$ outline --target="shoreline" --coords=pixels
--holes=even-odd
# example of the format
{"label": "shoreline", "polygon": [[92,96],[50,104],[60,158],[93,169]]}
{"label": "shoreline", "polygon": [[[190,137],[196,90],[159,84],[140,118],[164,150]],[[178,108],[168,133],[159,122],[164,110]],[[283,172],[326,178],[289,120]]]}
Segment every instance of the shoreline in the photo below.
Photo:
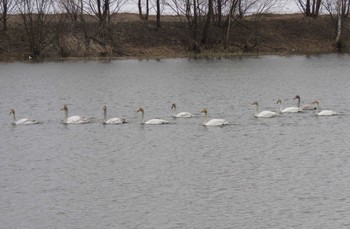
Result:
{"label": "shoreline", "polygon": [[196,54],[180,55],[160,55],[153,55],[127,56],[112,56],[102,57],[98,56],[84,57],[72,57],[58,58],[52,57],[39,60],[35,60],[27,59],[29,60],[12,59],[6,60],[0,59],[0,63],[41,63],[58,62],[93,61],[112,61],[135,60],[155,60],[178,59],[232,59],[236,58],[257,57],[271,56],[280,57],[303,56],[311,56],[334,55],[350,55],[350,52],[307,52],[303,53],[299,52],[293,53],[248,53],[240,54],[242,53],[230,54],[208,54],[204,53],[195,55]]}

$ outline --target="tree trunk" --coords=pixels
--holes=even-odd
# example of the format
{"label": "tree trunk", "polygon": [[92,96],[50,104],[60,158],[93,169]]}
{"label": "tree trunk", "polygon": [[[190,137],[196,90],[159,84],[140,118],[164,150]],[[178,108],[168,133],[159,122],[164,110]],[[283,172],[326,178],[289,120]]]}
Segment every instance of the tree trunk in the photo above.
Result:
{"label": "tree trunk", "polygon": [[157,12],[157,20],[156,25],[159,29],[161,27],[160,16],[161,16],[160,13],[160,0],[157,0],[156,4]]}
{"label": "tree trunk", "polygon": [[2,20],[3,24],[3,31],[7,31],[7,27],[8,11],[8,4],[7,0],[3,0],[2,4],[3,4]]}
{"label": "tree trunk", "polygon": [[335,42],[336,42],[336,47],[337,51],[341,51],[342,47],[342,40],[341,42],[342,34],[342,16],[340,11],[339,9],[338,15],[337,30],[337,34]]}
{"label": "tree trunk", "polygon": [[218,0],[217,3],[217,11],[218,19],[217,24],[220,25],[222,24],[222,4],[221,0]]}
{"label": "tree trunk", "polygon": [[138,0],[138,6],[139,16],[141,20],[148,20],[149,12],[149,0],[146,0],[146,11],[145,15],[143,15],[142,8],[142,0]]}
{"label": "tree trunk", "polygon": [[146,11],[145,20],[148,20],[149,12],[149,0],[146,0]]}
{"label": "tree trunk", "polygon": [[138,0],[138,6],[139,16],[141,20],[145,20],[144,19],[142,12],[142,9],[141,0]]}
{"label": "tree trunk", "polygon": [[211,20],[212,19],[213,11],[213,0],[208,0],[208,12],[205,24],[203,28],[202,37],[201,43],[203,43],[203,44],[207,42],[208,38],[209,29]]}

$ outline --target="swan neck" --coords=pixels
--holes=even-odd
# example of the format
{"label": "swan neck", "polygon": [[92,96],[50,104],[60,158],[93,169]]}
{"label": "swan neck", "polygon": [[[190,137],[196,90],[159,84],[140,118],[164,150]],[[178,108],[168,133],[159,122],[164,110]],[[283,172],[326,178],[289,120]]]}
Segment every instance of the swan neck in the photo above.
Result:
{"label": "swan neck", "polygon": [[176,107],[174,107],[172,108],[173,112],[173,116],[176,116]]}
{"label": "swan neck", "polygon": [[12,113],[13,117],[13,121],[11,122],[16,123],[16,118],[15,113]]}
{"label": "swan neck", "polygon": [[208,114],[206,112],[204,118],[204,123],[207,123],[208,121]]}
{"label": "swan neck", "polygon": [[68,115],[68,110],[64,110],[65,115],[64,119],[64,123],[67,123]]}
{"label": "swan neck", "polygon": [[144,124],[144,111],[141,111],[141,124]]}
{"label": "swan neck", "polygon": [[300,108],[300,99],[298,97],[297,107]]}
{"label": "swan neck", "polygon": [[104,110],[103,119],[103,123],[106,123],[107,119],[107,114],[106,110]]}
{"label": "swan neck", "polygon": [[259,111],[259,106],[260,105],[256,104],[256,115],[258,115]]}

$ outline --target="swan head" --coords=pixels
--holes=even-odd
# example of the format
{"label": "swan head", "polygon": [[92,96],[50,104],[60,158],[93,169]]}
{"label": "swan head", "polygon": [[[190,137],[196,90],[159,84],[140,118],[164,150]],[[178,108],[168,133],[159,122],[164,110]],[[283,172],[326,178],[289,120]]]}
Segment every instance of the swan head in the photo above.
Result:
{"label": "swan head", "polygon": [[200,113],[202,113],[207,114],[208,112],[206,108],[204,109],[202,109]]}
{"label": "swan head", "polygon": [[142,107],[140,108],[135,112],[140,112],[144,113],[144,109]]}
{"label": "swan head", "polygon": [[103,106],[103,111],[106,112],[107,111],[107,107],[105,106]]}
{"label": "swan head", "polygon": [[297,99],[300,100],[300,96],[298,95],[296,95],[293,99],[293,100]]}
{"label": "swan head", "polygon": [[176,109],[176,104],[174,103],[172,103],[171,110],[174,109]]}
{"label": "swan head", "polygon": [[68,111],[68,108],[66,104],[65,104],[63,108],[62,107],[61,111]]}
{"label": "swan head", "polygon": [[282,103],[281,99],[278,99],[276,103],[277,104],[281,104]]}
{"label": "swan head", "polygon": [[317,100],[315,101],[311,104],[315,104],[319,105],[319,101]]}
{"label": "swan head", "polygon": [[15,114],[15,110],[13,109],[11,109],[9,114]]}
{"label": "swan head", "polygon": [[258,106],[258,102],[256,101],[255,101],[250,105],[254,105]]}

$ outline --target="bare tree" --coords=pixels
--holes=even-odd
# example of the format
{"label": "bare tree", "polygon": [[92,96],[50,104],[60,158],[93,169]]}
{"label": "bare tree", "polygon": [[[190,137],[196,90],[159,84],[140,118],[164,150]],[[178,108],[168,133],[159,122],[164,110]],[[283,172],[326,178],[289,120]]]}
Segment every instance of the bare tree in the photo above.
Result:
{"label": "bare tree", "polygon": [[[257,0],[209,0],[205,1],[201,0],[172,0],[171,2],[167,1],[163,2],[172,9],[179,17],[181,21],[186,17],[190,40],[189,45],[190,49],[199,52],[203,45],[208,44],[208,40],[211,38],[224,41],[227,46],[230,39],[230,33],[232,25],[242,19],[247,12],[251,13],[253,12],[262,15],[262,13],[267,12],[278,0],[263,0],[265,1]],[[226,33],[221,37],[211,37],[210,28],[215,20],[217,20],[218,24],[226,27]],[[256,17],[256,23],[260,17]],[[220,21],[225,20],[223,24]]]}
{"label": "bare tree", "polygon": [[127,1],[128,0],[85,0],[84,3],[84,11],[88,14],[93,15],[97,20],[99,24],[99,33],[102,38],[104,38],[109,34],[111,25],[111,16],[113,13],[117,13],[121,8]]}
{"label": "bare tree", "polygon": [[139,16],[141,20],[148,20],[149,12],[150,8],[149,7],[149,0],[146,0],[146,2],[145,6],[146,10],[145,14],[143,14],[143,5],[142,0],[138,0],[138,4]]}
{"label": "bare tree", "polygon": [[334,23],[336,30],[336,36],[335,40],[336,50],[341,51],[343,45],[342,44],[342,37],[343,23],[343,19],[349,15],[350,1],[350,0],[326,0],[323,4],[325,8],[329,13],[331,18]]}
{"label": "bare tree", "polygon": [[323,5],[327,12],[329,13],[332,18],[333,21],[334,19],[334,15],[340,15],[344,18],[349,16],[350,8],[350,0],[324,0]]}
{"label": "bare tree", "polygon": [[52,12],[53,8],[52,0],[20,0],[18,4],[18,11],[19,11],[23,21],[23,25],[25,29],[29,44],[31,55],[33,59],[37,59],[40,56],[43,49],[47,47],[50,43],[50,37],[48,36],[49,32],[49,25],[53,17],[48,13]]}
{"label": "bare tree", "polygon": [[15,7],[16,6],[15,1],[11,0],[0,0],[0,20],[2,23],[3,31],[7,31],[8,27],[8,23],[7,23],[9,15],[13,10]]}
{"label": "bare tree", "polygon": [[305,16],[310,17],[315,17],[319,16],[319,12],[322,5],[322,0],[294,0],[295,2],[298,6]]}
{"label": "bare tree", "polygon": [[[189,36],[189,49],[193,51],[200,52],[200,45],[202,41],[201,36],[200,32],[203,25],[202,19],[205,17],[207,22],[210,23],[210,19],[206,17],[208,10],[208,5],[204,1],[198,0],[174,0],[170,1],[163,1],[165,5],[172,9],[178,16],[182,22],[184,17],[187,23],[187,27]],[[206,42],[207,37],[203,41]]]}
{"label": "bare tree", "polygon": [[[269,6],[274,4],[271,2],[275,0],[257,1],[259,0],[231,0],[227,5],[228,9],[227,16],[224,24],[227,28],[226,33],[226,45],[228,45],[231,26],[235,23],[242,19],[245,14],[254,7],[259,9],[260,8],[265,8],[262,6]],[[260,10],[256,11],[261,13],[261,10],[259,11]]]}
{"label": "bare tree", "polygon": [[63,12],[67,13],[67,15],[71,21],[77,21],[81,12],[82,12],[81,5],[81,0],[61,0],[58,2],[59,6]]}

